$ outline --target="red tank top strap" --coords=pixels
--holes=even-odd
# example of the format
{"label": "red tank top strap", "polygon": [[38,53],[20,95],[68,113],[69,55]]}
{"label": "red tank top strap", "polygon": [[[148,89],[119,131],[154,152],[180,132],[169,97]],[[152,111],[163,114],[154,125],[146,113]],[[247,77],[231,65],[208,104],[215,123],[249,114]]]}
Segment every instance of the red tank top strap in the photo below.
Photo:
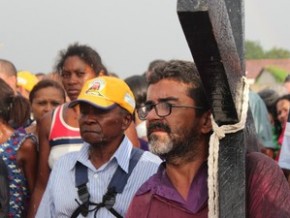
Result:
{"label": "red tank top strap", "polygon": [[69,136],[74,137],[80,137],[80,135],[79,128],[73,127],[66,123],[63,117],[63,112],[65,105],[60,105],[62,106],[57,107],[54,112],[52,118],[51,128],[49,136],[49,141],[65,137]]}
{"label": "red tank top strap", "polygon": [[58,134],[57,133],[60,129],[61,131],[62,122],[61,124],[60,118],[61,114],[59,113],[63,110],[60,109],[64,106],[62,105],[61,105],[57,107],[52,111],[52,118],[50,132],[49,136],[49,140],[53,139],[53,138],[57,137]]}

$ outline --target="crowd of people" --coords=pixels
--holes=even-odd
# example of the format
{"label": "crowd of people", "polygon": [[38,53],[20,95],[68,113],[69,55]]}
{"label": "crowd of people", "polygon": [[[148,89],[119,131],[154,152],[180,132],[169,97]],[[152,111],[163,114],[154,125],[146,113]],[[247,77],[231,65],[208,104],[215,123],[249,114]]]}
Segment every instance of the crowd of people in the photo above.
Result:
{"label": "crowd of people", "polygon": [[[208,217],[208,189],[207,185],[208,173],[209,138],[213,131],[210,105],[205,94],[198,72],[193,62],[178,60],[168,60],[157,59],[149,63],[145,72],[122,79],[107,69],[99,53],[89,45],[74,43],[59,52],[53,73],[45,73],[33,74],[28,71],[18,71],[11,60],[0,59],[0,217],[112,217],[128,217],[133,218],[152,217]],[[290,91],[286,91],[290,80],[290,76],[285,79],[285,93],[281,94],[272,89],[266,89],[259,92],[250,91],[249,103],[256,132],[255,136],[259,150],[246,152],[246,213],[248,217],[290,217]]]}

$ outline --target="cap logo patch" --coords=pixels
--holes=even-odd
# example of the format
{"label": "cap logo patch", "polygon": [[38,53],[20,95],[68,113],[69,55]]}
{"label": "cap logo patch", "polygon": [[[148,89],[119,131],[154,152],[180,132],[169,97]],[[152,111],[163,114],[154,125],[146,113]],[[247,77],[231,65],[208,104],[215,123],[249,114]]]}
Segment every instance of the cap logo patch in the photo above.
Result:
{"label": "cap logo patch", "polygon": [[85,90],[85,94],[93,95],[98,96],[102,96],[104,95],[100,92],[104,89],[105,85],[105,82],[102,80],[98,80],[100,79],[92,81],[89,85],[88,83],[88,87],[86,91]]}

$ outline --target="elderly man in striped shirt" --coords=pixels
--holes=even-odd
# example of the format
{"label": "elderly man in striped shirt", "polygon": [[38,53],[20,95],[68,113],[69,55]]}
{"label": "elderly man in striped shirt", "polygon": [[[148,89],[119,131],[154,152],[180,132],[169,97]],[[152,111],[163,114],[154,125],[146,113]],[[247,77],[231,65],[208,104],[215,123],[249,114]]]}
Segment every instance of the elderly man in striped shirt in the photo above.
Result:
{"label": "elderly man in striped shirt", "polygon": [[37,212],[36,217],[77,217],[81,215],[88,217],[124,217],[133,196],[137,190],[150,176],[156,172],[161,160],[156,156],[149,152],[134,148],[128,138],[124,135],[124,131],[128,128],[131,122],[135,107],[135,101],[131,91],[124,81],[117,78],[104,76],[92,79],[86,82],[77,100],[70,103],[70,107],[79,108],[80,113],[79,120],[81,136],[85,142],[83,148],[79,151],[68,154],[59,159],[51,173],[47,187]]}

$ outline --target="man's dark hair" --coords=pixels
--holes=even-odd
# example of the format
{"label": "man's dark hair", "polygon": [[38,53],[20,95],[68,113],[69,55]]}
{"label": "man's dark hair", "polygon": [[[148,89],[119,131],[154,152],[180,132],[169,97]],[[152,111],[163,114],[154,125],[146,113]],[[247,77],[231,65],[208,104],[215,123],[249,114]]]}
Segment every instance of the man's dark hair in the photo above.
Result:
{"label": "man's dark hair", "polygon": [[154,68],[165,63],[166,63],[166,61],[161,59],[156,59],[154,60],[149,63],[147,71],[153,71]]}
{"label": "man's dark hair", "polygon": [[181,82],[190,85],[188,92],[188,96],[192,98],[195,102],[197,106],[203,107],[203,110],[198,110],[196,114],[200,115],[211,108],[210,107],[206,99],[206,97],[197,68],[193,62],[177,60],[172,60],[160,65],[153,69],[152,74],[148,77],[148,81],[149,85],[154,84],[158,82],[163,79],[169,79]]}
{"label": "man's dark hair", "polygon": [[102,60],[100,56],[94,49],[87,45],[80,45],[77,43],[75,43],[71,45],[70,44],[68,48],[59,52],[59,59],[57,62],[56,67],[55,67],[57,72],[61,74],[65,60],[69,57],[73,56],[77,56],[92,68],[96,74],[97,77],[101,71],[102,72],[107,76],[108,72],[105,66],[103,65]]}
{"label": "man's dark hair", "polygon": [[4,74],[8,76],[13,76],[17,77],[17,72],[16,68],[13,63],[7,60],[1,59],[0,60],[0,73]]}

